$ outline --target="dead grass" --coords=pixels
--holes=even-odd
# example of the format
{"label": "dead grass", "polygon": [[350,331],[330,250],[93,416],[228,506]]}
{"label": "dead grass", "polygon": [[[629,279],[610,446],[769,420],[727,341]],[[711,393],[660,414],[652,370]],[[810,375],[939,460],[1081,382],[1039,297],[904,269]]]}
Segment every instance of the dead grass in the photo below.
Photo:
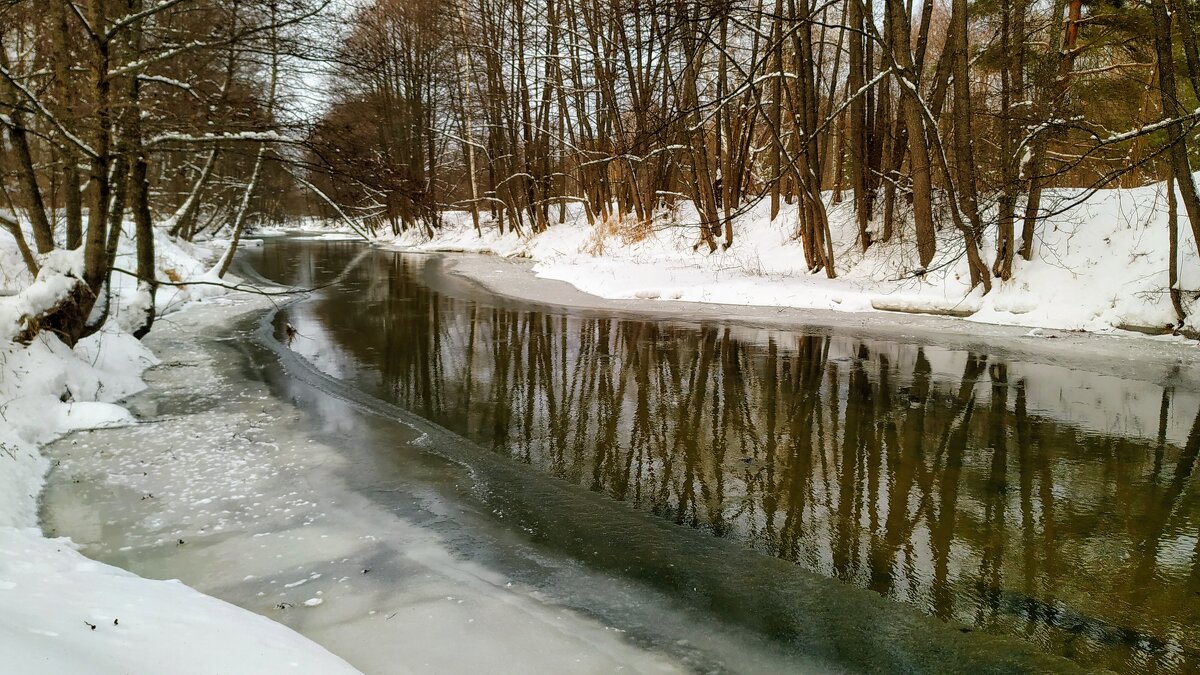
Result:
{"label": "dead grass", "polygon": [[650,235],[653,230],[651,222],[629,217],[625,218],[617,217],[599,219],[586,243],[581,247],[581,251],[589,255],[598,257],[604,255],[606,250],[606,241],[610,238],[617,238],[621,244],[626,246],[643,241]]}

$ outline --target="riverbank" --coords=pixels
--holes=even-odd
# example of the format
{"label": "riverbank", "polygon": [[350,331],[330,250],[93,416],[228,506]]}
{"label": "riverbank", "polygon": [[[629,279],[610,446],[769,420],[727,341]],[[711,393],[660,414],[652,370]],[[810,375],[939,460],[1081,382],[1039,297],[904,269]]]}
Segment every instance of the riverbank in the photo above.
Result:
{"label": "riverbank", "polygon": [[[282,625],[202,594],[168,576],[156,581],[85,557],[75,540],[43,536],[38,516],[46,475],[52,464],[45,454],[45,445],[87,429],[127,427],[138,422],[120,401],[145,389],[142,373],[160,362],[153,352],[127,332],[140,323],[147,298],[131,276],[113,274],[108,321],[102,329],[70,348],[50,331],[40,331],[25,345],[14,339],[27,328],[27,319],[54,305],[72,287],[82,268],[82,251],[56,251],[44,257],[36,280],[25,266],[11,236],[0,241],[0,335],[0,646],[6,670],[21,674],[98,673],[187,673],[242,672],[336,674],[357,672],[339,658]],[[156,298],[158,320],[154,331],[171,331],[184,317],[221,319],[232,305],[213,285],[161,287]],[[157,276],[163,279],[208,281],[214,250],[176,240],[158,231],[155,240]],[[128,227],[118,243],[117,267],[134,269],[135,246]],[[107,452],[118,455],[127,449],[116,445]]]}
{"label": "riverbank", "polygon": [[1180,390],[1200,392],[1200,352],[1193,341],[1149,338],[1139,334],[1104,334],[1056,330],[1029,330],[1023,327],[972,323],[947,317],[890,313],[853,313],[825,310],[661,300],[611,299],[587,293],[567,282],[539,276],[536,263],[527,259],[475,254],[442,254],[451,272],[495,295],[544,306],[603,312],[633,318],[681,320],[729,324],[773,330],[794,330],[808,333],[860,337],[938,346],[948,349],[988,353],[1017,360],[1027,360],[1065,368],[1101,372],[1126,380],[1173,384]]}
{"label": "riverbank", "polygon": [[[477,234],[468,213],[445,212],[442,228],[429,238],[417,226],[379,243],[399,250],[485,253],[531,259],[537,277],[564,281],[585,292],[608,299],[637,300],[656,307],[666,301],[704,302],[730,306],[762,306],[878,316],[934,315],[956,317],[984,333],[990,325],[1114,334],[1135,333],[1169,336],[1173,331],[1195,336],[1200,326],[1193,317],[1180,325],[1168,296],[1168,245],[1165,184],[1100,191],[1091,195],[1079,190],[1056,190],[1047,198],[1064,209],[1040,223],[1031,261],[1016,259],[1011,280],[994,279],[991,293],[971,287],[957,232],[951,227],[939,231],[939,252],[927,269],[919,264],[902,228],[890,242],[878,241],[862,252],[851,203],[827,204],[838,278],[807,272],[802,245],[793,235],[797,217],[794,206],[786,205],[774,221],[764,201],[735,216],[733,246],[708,253],[697,251],[696,214],[687,204],[658,214],[652,223],[606,222],[590,225],[578,205],[567,208],[560,222],[531,237],[510,231],[502,234],[486,215]],[[1179,268],[1184,310],[1195,304],[1193,289],[1200,287],[1200,260],[1189,228],[1181,222]],[[982,242],[982,256],[990,261],[996,245],[988,236]]]}
{"label": "riverbank", "polygon": [[[28,346],[6,341],[0,348],[0,398],[5,402],[0,421],[0,598],[0,645],[6,669],[22,674],[82,672],[103,674],[164,672],[201,674],[234,672],[338,674],[357,672],[342,660],[284,626],[193,590],[169,576],[157,581],[85,557],[74,540],[44,535],[38,527],[37,511],[44,476],[51,464],[45,456],[45,445],[73,432],[62,443],[73,444],[83,429],[128,427],[137,421],[125,408],[114,403],[144,388],[140,374],[160,362],[148,348],[124,332],[100,332],[70,350],[53,336],[42,332]],[[192,324],[203,317],[216,321],[227,314],[231,302],[215,298],[191,311],[163,317],[158,328],[168,333],[181,323]],[[119,454],[129,449],[115,444],[106,453]],[[190,446],[180,438],[180,450]],[[111,525],[97,520],[98,528]]]}

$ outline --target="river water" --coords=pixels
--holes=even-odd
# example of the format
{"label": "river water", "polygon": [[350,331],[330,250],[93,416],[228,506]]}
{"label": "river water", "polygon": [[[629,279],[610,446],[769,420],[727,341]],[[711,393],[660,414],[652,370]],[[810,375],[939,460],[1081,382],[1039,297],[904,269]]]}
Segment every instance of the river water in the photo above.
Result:
{"label": "river water", "polygon": [[[654,320],[507,301],[449,273],[442,258],[373,250],[356,243],[281,239],[243,253],[241,264],[278,283],[324,288],[273,315],[274,352],[252,355],[275,395],[314,415],[356,415],[360,422],[318,424],[328,442],[351,444],[364,469],[342,472],[376,503],[425,489],[466,507],[454,530],[460,552],[570,609],[619,630],[625,640],[699,671],[1031,672],[1070,669],[1178,673],[1200,670],[1200,489],[1193,474],[1200,445],[1200,396],[1180,383],[1125,380],[1107,374],[925,344],[763,329],[745,325]],[[432,470],[409,446],[454,468]],[[396,418],[420,434],[415,440],[389,427]],[[353,405],[329,408],[328,396]]]}

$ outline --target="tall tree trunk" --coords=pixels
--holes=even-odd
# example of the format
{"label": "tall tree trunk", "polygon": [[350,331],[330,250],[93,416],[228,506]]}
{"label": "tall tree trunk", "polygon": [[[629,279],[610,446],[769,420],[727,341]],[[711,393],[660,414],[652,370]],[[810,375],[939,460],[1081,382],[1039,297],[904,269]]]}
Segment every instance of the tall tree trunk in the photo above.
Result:
{"label": "tall tree trunk", "polygon": [[971,97],[970,84],[967,0],[953,0],[951,20],[951,28],[955,53],[954,60],[955,65],[953,82],[954,96],[953,128],[955,143],[954,147],[959,205],[977,240],[982,237],[982,224],[977,197],[976,168],[972,130],[973,107]]}
{"label": "tall tree trunk", "polygon": [[851,172],[851,185],[854,195],[855,212],[858,231],[858,242],[862,250],[866,251],[871,243],[869,228],[871,201],[868,194],[868,163],[866,114],[867,110],[867,99],[863,96],[855,96],[864,86],[866,81],[866,69],[864,51],[863,15],[862,6],[859,0],[847,0],[849,39],[847,86],[847,95],[855,97],[850,103],[847,133],[852,163]]}
{"label": "tall tree trunk", "polygon": [[[133,159],[130,176],[130,194],[136,241],[136,272],[138,279],[138,289],[143,303],[141,323],[132,331],[134,337],[140,339],[150,332],[156,317],[156,295],[158,286],[155,262],[155,235],[150,208],[150,190],[146,152],[141,121],[141,92],[140,79],[134,76],[130,81],[130,103],[131,113],[128,126],[128,133],[133,151]],[[132,28],[132,51],[139,54],[142,48],[143,22],[139,20]],[[143,0],[129,0],[128,7],[130,14],[135,14],[143,9]]]}
{"label": "tall tree trunk", "polygon": [[1024,82],[1025,20],[1026,0],[1003,0],[1001,4],[1002,37],[1001,41],[1004,57],[1001,73],[1000,120],[1001,149],[1000,166],[1001,179],[1000,192],[997,202],[997,245],[996,256],[992,273],[1004,280],[1011,278],[1015,247],[1015,215],[1019,170],[1013,141],[1020,132],[1020,119],[1015,116],[1014,99],[1024,99]]}
{"label": "tall tree trunk", "polygon": [[1175,70],[1170,11],[1166,0],[1152,0],[1151,5],[1155,33],[1154,38],[1159,75],[1158,80],[1163,120],[1176,120],[1167,125],[1169,152],[1172,169],[1192,229],[1195,242],[1200,246],[1200,201],[1188,157],[1187,131],[1178,120],[1181,114]]}
{"label": "tall tree trunk", "polygon": [[924,131],[925,122],[910,45],[911,26],[904,7],[899,0],[886,0],[886,7],[891,16],[893,57],[900,70],[897,74],[901,91],[901,99],[908,139],[913,196],[913,210],[917,248],[920,264],[927,269],[936,253],[936,239],[932,205],[932,184],[929,148]]}
{"label": "tall tree trunk", "polygon": [[[266,143],[260,143],[251,174],[233,217],[231,241],[217,268],[219,278],[223,278],[231,265],[240,242],[251,201],[257,188],[268,148]],[[279,47],[276,18],[276,7],[273,3],[271,7],[270,54],[270,68],[266,112],[273,122],[279,75]]]}
{"label": "tall tree trunk", "polygon": [[770,148],[771,184],[770,188],[771,200],[771,220],[773,221],[779,216],[784,170],[782,142],[779,137],[779,132],[782,127],[783,97],[784,80],[783,75],[783,0],[775,0],[774,11],[775,18],[772,22],[771,40],[772,68],[776,76],[772,78],[771,87],[770,120],[772,138]]}
{"label": "tall tree trunk", "polygon": [[[1042,175],[1049,145],[1057,136],[1056,125],[1050,120],[1060,116],[1065,106],[1070,77],[1075,63],[1079,24],[1082,12],[1082,0],[1069,0],[1068,13],[1064,28],[1059,69],[1057,77],[1052,86],[1044,108],[1044,121],[1051,128],[1038,134],[1031,140],[1024,172],[1029,181],[1029,186],[1023,221],[1020,254],[1023,259],[1031,261],[1037,220],[1040,216],[1042,192],[1048,182]],[[1055,16],[1060,16],[1059,2],[1055,2]]]}

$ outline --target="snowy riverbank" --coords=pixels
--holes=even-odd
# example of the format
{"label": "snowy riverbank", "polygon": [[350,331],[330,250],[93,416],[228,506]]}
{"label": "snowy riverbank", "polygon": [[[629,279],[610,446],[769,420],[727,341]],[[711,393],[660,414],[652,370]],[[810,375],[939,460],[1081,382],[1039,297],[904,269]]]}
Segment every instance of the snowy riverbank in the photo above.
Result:
{"label": "snowy riverbank", "polygon": [[[464,467],[428,454],[429,435],[389,415],[366,414],[354,402],[323,392],[321,380],[295,355],[280,367],[274,354],[257,351],[243,327],[268,307],[264,300],[242,297],[217,298],[176,316],[150,333],[145,342],[163,357],[160,365],[144,374],[148,389],[124,401],[138,424],[82,432],[50,444],[42,451],[55,462],[44,495],[43,528],[72,536],[86,554],[153,578],[180,578],[191,587],[277,621],[337,654],[365,673],[677,672],[683,670],[673,658],[629,641],[622,631],[555,601],[560,598],[491,563],[494,532],[478,541],[479,522],[491,519],[443,496],[431,483],[453,494],[471,490],[477,478]],[[564,577],[614,595],[610,579],[529,552],[528,564],[540,575]],[[303,346],[320,339],[321,327],[298,321]],[[234,672],[289,672],[253,667]],[[287,371],[284,383],[269,372]]]}
{"label": "snowy riverbank", "polygon": [[[799,335],[814,333],[838,338],[845,358],[851,358],[861,342],[888,353],[890,363],[904,363],[907,358],[893,351],[896,344],[919,344],[935,378],[956,382],[963,370],[963,361],[969,353],[983,354],[1008,366],[1010,378],[1024,380],[1028,408],[1095,433],[1113,433],[1142,438],[1162,438],[1184,444],[1200,404],[1200,354],[1191,341],[1147,338],[1139,334],[1101,335],[1093,333],[1047,330],[1032,335],[1026,328],[973,323],[941,316],[842,312],[671,301],[611,300],[589,295],[564,282],[539,278],[530,270],[535,266],[527,260],[483,255],[447,255],[444,262],[450,275],[467,279],[487,292],[523,303],[601,313],[612,316],[660,321],[718,323],[747,343],[792,345]],[[1173,404],[1171,417],[1164,423],[1161,404],[1164,385],[1170,387]],[[980,401],[989,400],[987,389],[976,392]]]}
{"label": "snowy riverbank", "polygon": [[[1161,184],[1132,189],[1104,190],[1040,224],[1033,261],[1016,260],[1013,280],[997,284],[988,296],[969,288],[966,264],[951,227],[941,230],[939,252],[928,271],[918,275],[913,245],[899,236],[887,243],[875,243],[865,255],[857,248],[851,203],[830,206],[830,221],[838,264],[838,279],[807,273],[801,244],[792,237],[797,214],[787,205],[774,222],[764,202],[736,220],[734,246],[711,254],[696,253],[695,214],[688,208],[661,217],[652,227],[641,228],[621,223],[590,227],[578,209],[568,210],[566,221],[536,236],[498,235],[492,222],[484,222],[483,237],[476,234],[467,213],[448,213],[443,228],[431,240],[414,227],[386,244],[397,249],[477,252],[531,258],[537,276],[565,281],[586,292],[609,299],[669,300],[830,310],[845,312],[898,311],[958,316],[977,323],[1098,332],[1121,331],[1165,332],[1176,321],[1167,292],[1168,243],[1165,188]],[[1185,215],[1180,217],[1181,288],[1200,288],[1200,261]],[[1058,191],[1052,200],[1065,208],[1081,196],[1078,192]],[[984,257],[990,260],[995,242],[984,240]],[[1194,315],[1186,329],[1196,330],[1198,323]]]}
{"label": "snowy riverbank", "polygon": [[[68,253],[46,267],[37,281],[30,278],[7,242],[0,246],[1,287],[20,292],[0,299],[0,649],[8,672],[27,674],[46,673],[350,673],[356,671],[324,649],[279,624],[193,590],[179,582],[150,580],[85,558],[68,539],[44,537],[37,521],[39,495],[49,463],[39,450],[45,444],[75,430],[129,425],[134,421],[128,410],[113,403],[143,389],[142,372],[159,361],[148,349],[123,330],[121,311],[115,311],[106,329],[69,348],[53,335],[42,331],[28,346],[11,341],[19,319],[52,298],[60,273],[75,264]],[[160,277],[186,279],[205,276],[208,250],[179,245],[162,236],[158,242]],[[159,296],[159,310],[167,313],[211,293],[211,287],[184,290],[165,289]],[[132,283],[115,287],[118,309],[137,298]],[[122,245],[121,257],[131,257],[133,247]]]}

